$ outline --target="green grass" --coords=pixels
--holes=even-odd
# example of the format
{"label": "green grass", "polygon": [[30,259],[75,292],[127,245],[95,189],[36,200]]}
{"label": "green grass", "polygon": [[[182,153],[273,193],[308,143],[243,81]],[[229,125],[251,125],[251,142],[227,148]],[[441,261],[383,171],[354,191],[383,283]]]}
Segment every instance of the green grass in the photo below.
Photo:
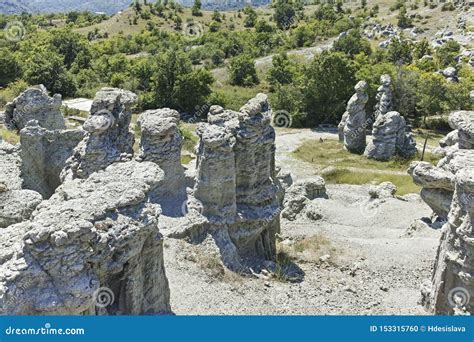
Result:
{"label": "green grass", "polygon": [[[322,167],[333,166],[339,168],[358,168],[405,172],[409,166],[410,162],[419,158],[418,156],[412,159],[405,159],[397,157],[385,162],[368,159],[364,156],[350,153],[343,148],[343,145],[336,140],[325,140],[321,142],[318,140],[308,140],[303,143],[294,153],[296,157],[305,161],[310,162]],[[436,163],[439,159],[428,151],[425,155],[425,161]]]}
{"label": "green grass", "polygon": [[[419,156],[412,159],[405,159],[397,157],[385,162],[377,161],[368,159],[364,156],[350,153],[344,149],[342,144],[335,140],[326,140],[322,142],[318,140],[308,140],[301,145],[294,153],[297,158],[313,164],[322,170],[330,167],[329,171],[322,174],[328,183],[337,184],[351,184],[360,185],[370,183],[378,184],[382,182],[389,181],[396,185],[398,189],[397,194],[402,195],[415,192],[419,192],[420,188],[414,184],[411,178],[406,172],[412,160],[419,160]],[[430,152],[426,152],[424,160],[434,164],[437,164],[438,158]]]}
{"label": "green grass", "polygon": [[7,128],[0,127],[0,135],[2,138],[4,140],[9,143],[14,145],[19,143],[20,142],[20,138],[18,134],[16,132],[5,129]]}
{"label": "green grass", "polygon": [[415,185],[409,175],[401,175],[383,174],[371,172],[357,172],[346,169],[336,169],[324,174],[324,177],[327,183],[332,184],[346,184],[361,185],[371,183],[379,184],[388,181],[397,186],[397,195],[401,196],[410,193],[418,193],[421,189],[419,186]]}

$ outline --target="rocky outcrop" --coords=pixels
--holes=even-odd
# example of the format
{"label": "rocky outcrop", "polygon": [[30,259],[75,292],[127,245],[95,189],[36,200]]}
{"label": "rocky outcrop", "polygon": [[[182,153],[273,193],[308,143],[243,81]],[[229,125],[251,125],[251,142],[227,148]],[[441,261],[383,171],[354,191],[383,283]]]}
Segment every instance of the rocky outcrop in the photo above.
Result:
{"label": "rocky outcrop", "polygon": [[124,314],[132,315],[166,313],[170,311],[168,285],[163,265],[163,242],[158,230],[157,222],[160,211],[159,206],[148,202],[151,192],[162,184],[164,177],[163,171],[153,162],[130,162],[113,164],[102,172],[93,174],[86,180],[79,179],[66,181],[50,199],[40,204],[29,221],[10,226],[2,231],[0,254],[0,314],[19,315],[101,315]]}
{"label": "rocky outcrop", "polygon": [[166,189],[160,189],[162,195],[169,195],[177,192],[181,190],[184,191],[184,170],[181,164],[181,150],[183,139],[179,131],[178,127],[180,115],[177,111],[166,108],[157,110],[150,110],[141,114],[138,120],[138,124],[141,130],[140,150],[136,160],[143,161],[150,161],[155,163],[165,172],[166,184]]}
{"label": "rocky outcrop", "polygon": [[397,155],[406,158],[414,156],[417,152],[416,143],[410,131],[408,131],[405,119],[397,111],[394,111],[378,116],[373,126],[373,139],[368,145],[365,150],[364,155],[371,159],[382,160],[387,160]]}
{"label": "rocky outcrop", "polygon": [[34,191],[22,189],[23,182],[21,178],[21,160],[18,149],[14,146],[2,141],[0,136],[0,229],[8,227],[10,225],[21,222],[28,219],[36,207],[42,200],[42,196],[38,193]]}
{"label": "rocky outcrop", "polygon": [[391,76],[385,74],[380,77],[381,86],[377,90],[376,100],[377,102],[374,109],[374,114],[376,120],[379,115],[383,115],[393,110],[393,97],[391,87]]}
{"label": "rocky outcrop", "polygon": [[132,114],[131,110],[138,97],[131,92],[119,89],[111,88],[104,88],[97,93],[92,106],[90,116],[84,124],[83,128],[87,133],[85,137],[75,149],[72,157],[68,160],[64,169],[61,175],[61,179],[86,178],[93,173],[103,169],[115,162],[131,160],[133,154],[134,134],[129,130]]}
{"label": "rocky outcrop", "polygon": [[311,202],[315,199],[322,198],[327,198],[325,183],[324,179],[320,176],[297,181],[286,190],[284,202],[283,204],[284,208],[282,212],[282,217],[292,221],[296,220],[299,215],[303,212],[303,218],[307,218],[311,220],[317,220],[322,218],[320,211],[315,203]]}
{"label": "rocky outcrop", "polygon": [[61,95],[57,94],[50,98],[47,91],[43,85],[29,88],[11,102],[6,105],[5,110],[5,124],[10,129],[19,131],[25,127],[29,121],[36,120],[39,126],[49,130],[57,130],[66,128],[63,116],[60,109],[62,101]]}
{"label": "rocky outcrop", "polygon": [[[474,112],[464,111],[459,111],[451,114],[449,120],[450,126],[456,129],[457,143],[444,149],[444,158],[435,166],[425,162],[413,162],[408,171],[416,184],[422,187],[420,195],[439,218],[446,219],[451,207],[455,186],[455,178],[457,173],[464,168],[469,169],[474,168],[474,159],[472,155],[474,140]],[[446,138],[442,140],[446,142],[450,140]]]}
{"label": "rocky outcrop", "polygon": [[[200,125],[197,132],[200,137],[196,174],[196,180],[192,196],[202,205],[202,214],[207,220],[204,231],[212,235],[221,252],[222,259],[229,268],[240,270],[245,269],[245,265],[252,260],[273,260],[276,256],[276,235],[280,229],[280,194],[281,188],[277,183],[275,168],[275,132],[271,125],[272,113],[265,94],[259,94],[237,112],[225,110],[216,106],[211,107],[208,122]],[[203,224],[199,221],[198,226],[202,228]]]}
{"label": "rocky outcrop", "polygon": [[[473,227],[474,217],[474,167],[470,166],[462,169],[457,172],[454,178],[455,189],[447,222],[443,227],[442,237],[438,251],[432,279],[424,284],[422,291],[422,304],[431,312],[441,315],[465,315],[474,313],[474,299],[473,295],[474,285],[474,276],[472,270],[474,266],[474,246],[472,242],[474,235]],[[470,159],[474,161],[474,150],[469,150]]]}
{"label": "rocky outcrop", "polygon": [[21,173],[23,181],[23,188],[33,190],[39,193],[45,198],[49,198],[61,183],[60,176],[62,170],[65,166],[68,159],[72,156],[74,149],[84,137],[85,133],[82,129],[68,130],[49,130],[41,127],[36,120],[28,121],[26,126],[20,132],[21,150],[20,154],[21,158]]}
{"label": "rocky outcrop", "polygon": [[368,95],[366,94],[367,84],[365,81],[360,81],[354,88],[356,92],[348,102],[346,114],[344,115],[346,119],[343,131],[344,135],[344,146],[349,152],[361,154],[363,153],[366,146],[366,115],[365,106],[368,100]]}

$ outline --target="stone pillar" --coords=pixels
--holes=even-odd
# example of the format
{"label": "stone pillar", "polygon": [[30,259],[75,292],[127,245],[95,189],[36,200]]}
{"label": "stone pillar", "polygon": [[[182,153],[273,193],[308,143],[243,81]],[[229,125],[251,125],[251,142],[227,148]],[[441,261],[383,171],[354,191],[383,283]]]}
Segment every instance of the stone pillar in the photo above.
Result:
{"label": "stone pillar", "polygon": [[115,162],[130,160],[133,156],[134,135],[130,131],[129,127],[132,115],[132,108],[138,97],[132,92],[114,88],[104,88],[97,93],[91,108],[91,114],[82,127],[87,133],[85,137],[75,149],[72,157],[68,160],[64,169],[61,175],[62,180],[76,178],[87,178],[93,173],[103,169]]}
{"label": "stone pillar", "polygon": [[347,150],[352,153],[362,154],[364,152],[366,145],[366,115],[365,106],[368,100],[368,95],[366,94],[367,84],[365,81],[360,81],[354,88],[356,92],[349,101],[347,107],[347,119],[344,128],[344,145]]}

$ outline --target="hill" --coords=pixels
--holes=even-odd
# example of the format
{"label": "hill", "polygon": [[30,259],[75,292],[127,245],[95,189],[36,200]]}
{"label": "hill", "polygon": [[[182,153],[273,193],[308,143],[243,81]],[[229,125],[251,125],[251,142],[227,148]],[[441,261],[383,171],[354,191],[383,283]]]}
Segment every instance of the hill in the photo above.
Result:
{"label": "hill", "polygon": [[[111,15],[127,8],[134,0],[2,0],[0,3],[0,14],[18,14],[23,12],[34,13],[58,13],[74,11],[79,11],[102,12]],[[269,4],[272,0],[203,0],[201,6],[205,9],[214,9],[223,10],[241,8],[247,5],[260,6]],[[189,7],[193,6],[194,0],[177,0],[176,2],[184,6]],[[157,0],[148,0],[148,2],[154,2]]]}

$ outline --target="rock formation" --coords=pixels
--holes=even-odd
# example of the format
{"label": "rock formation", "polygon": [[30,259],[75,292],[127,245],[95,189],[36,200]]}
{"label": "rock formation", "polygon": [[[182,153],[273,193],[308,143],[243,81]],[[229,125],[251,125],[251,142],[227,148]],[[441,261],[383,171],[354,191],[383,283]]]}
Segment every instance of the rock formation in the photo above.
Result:
{"label": "rock formation", "polygon": [[5,107],[5,124],[10,129],[19,131],[24,128],[29,121],[36,120],[39,126],[49,130],[57,130],[66,128],[63,116],[60,109],[62,103],[62,99],[61,95],[57,94],[50,98],[47,91],[43,85],[38,86],[29,88]]}
{"label": "rock formation", "polygon": [[181,164],[181,150],[183,139],[179,131],[178,127],[180,115],[177,111],[166,108],[167,109],[151,110],[147,111],[141,114],[137,122],[141,130],[140,150],[136,160],[143,161],[150,161],[156,163],[165,172],[166,184],[166,189],[162,188],[160,191],[162,196],[172,194],[184,189],[184,170]]}
{"label": "rock formation", "polygon": [[275,132],[271,125],[272,113],[265,94],[258,94],[255,98],[250,100],[239,112],[229,111],[217,106],[211,107],[207,123],[201,124],[198,130],[200,140],[193,197],[202,204],[202,214],[208,222],[203,225],[200,221],[193,229],[201,229],[213,236],[220,250],[223,261],[231,269],[243,270],[246,263],[259,259],[275,260],[276,254],[276,235],[280,229],[280,187],[276,178],[275,165]]}
{"label": "rock formation", "polygon": [[281,216],[291,221],[295,220],[300,213],[304,213],[304,216],[312,220],[316,220],[322,217],[316,205],[313,205],[312,200],[319,198],[327,198],[325,183],[324,179],[320,176],[297,181],[286,190],[284,202],[284,209]]}
{"label": "rock formation", "polygon": [[21,176],[21,160],[18,149],[14,146],[2,141],[0,136],[0,230],[13,224],[21,222],[28,219],[36,207],[42,200],[42,196],[38,193],[34,191],[22,189],[23,183]]}
{"label": "rock formation", "polygon": [[377,90],[376,100],[377,102],[374,109],[374,116],[376,120],[379,115],[383,115],[393,110],[393,103],[392,105],[393,97],[391,87],[391,76],[385,74],[380,77],[381,86]]}
{"label": "rock formation", "polygon": [[451,146],[445,152],[445,157],[440,161],[436,167],[426,162],[413,162],[408,171],[416,184],[422,187],[420,195],[423,199],[432,209],[436,215],[442,219],[446,219],[450,210],[455,186],[455,176],[460,169],[474,167],[474,160],[471,155],[474,144],[474,112],[464,111],[459,111],[451,114],[449,120],[452,127],[457,129],[458,143]]}
{"label": "rock formation", "polygon": [[148,203],[149,194],[163,182],[163,172],[157,165],[147,162],[139,163],[133,161],[125,163],[116,163],[100,173],[96,173],[86,180],[69,180],[59,187],[53,196],[39,205],[30,221],[3,228],[0,252],[0,314],[19,315],[36,315],[127,314],[131,315],[165,313],[170,311],[168,285],[163,266],[163,242],[156,223],[160,212],[159,205]]}
{"label": "rock formation", "polygon": [[21,168],[24,188],[33,190],[38,192],[45,198],[49,198],[61,183],[60,176],[62,170],[65,166],[68,159],[72,156],[74,149],[83,138],[85,133],[82,129],[66,130],[49,130],[40,126],[36,119],[28,122],[20,132],[21,151],[20,153],[22,164]]}
{"label": "rock formation", "polygon": [[354,88],[356,92],[348,102],[346,114],[343,115],[346,119],[343,131],[344,137],[344,146],[349,152],[361,154],[363,153],[366,146],[366,115],[365,106],[368,100],[368,95],[366,94],[367,84],[365,81],[360,81]]}
{"label": "rock formation", "polygon": [[92,106],[90,116],[84,124],[83,129],[88,133],[85,137],[74,150],[73,156],[66,163],[66,165],[61,175],[62,180],[76,178],[86,178],[93,173],[105,168],[115,162],[130,160],[133,154],[134,135],[129,129],[132,114],[131,110],[137,98],[136,95],[128,91],[112,88],[104,88],[97,93]]}
{"label": "rock formation", "polygon": [[392,111],[382,115],[378,115],[373,127],[373,139],[368,145],[365,150],[364,155],[371,159],[382,160],[387,160],[397,155],[407,158],[414,156],[417,153],[416,144],[411,132],[408,131],[405,119],[397,111]]}
{"label": "rock formation", "polygon": [[[422,294],[422,303],[428,310],[440,315],[462,315],[474,313],[474,276],[472,270],[474,266],[473,252],[474,246],[472,242],[474,235],[474,167],[471,165],[459,170],[454,177],[455,189],[447,223],[443,227],[442,237],[438,251],[432,279],[423,285]],[[474,150],[468,150],[470,161],[474,161]]]}

